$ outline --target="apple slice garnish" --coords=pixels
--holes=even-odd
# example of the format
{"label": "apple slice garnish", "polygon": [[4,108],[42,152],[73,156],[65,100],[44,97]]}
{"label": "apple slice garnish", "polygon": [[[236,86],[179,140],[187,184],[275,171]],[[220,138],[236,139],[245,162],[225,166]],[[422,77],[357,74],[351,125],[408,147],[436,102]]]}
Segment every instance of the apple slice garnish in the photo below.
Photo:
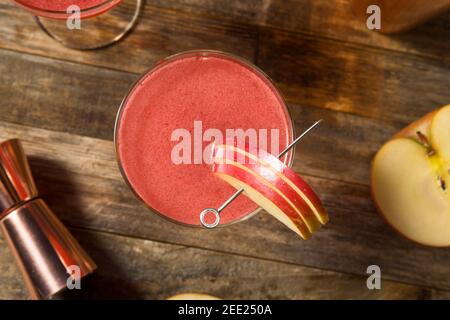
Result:
{"label": "apple slice garnish", "polygon": [[278,181],[279,185],[284,185],[283,190],[286,194],[292,194],[291,189],[294,190],[303,201],[297,201],[298,198],[294,197],[290,197],[296,203],[300,203],[305,202],[310,210],[303,210],[306,219],[309,220],[309,213],[311,210],[321,224],[326,224],[328,221],[328,215],[321,201],[317,195],[309,185],[292,169],[286,165],[276,157],[269,153],[262,150],[250,150],[247,146],[245,150],[229,145],[223,145],[215,147],[215,153],[226,148],[227,152],[231,154],[226,156],[229,157],[234,156],[238,161],[257,165],[264,168],[260,169],[261,170],[267,169],[274,173],[279,178],[272,181]]}
{"label": "apple slice garnish", "polygon": [[[262,158],[272,162],[272,159],[267,157],[267,153],[261,152],[261,157],[259,158],[241,149],[234,147],[224,145],[220,145],[214,149],[214,158],[216,163],[224,163],[238,167],[242,170],[246,171],[250,174],[254,175],[254,179],[263,179],[266,185],[270,187],[288,203],[303,220],[311,233],[315,232],[321,225],[310,206],[305,201],[300,194],[281,178],[279,173],[273,167],[262,161]],[[276,163],[281,162],[280,160],[276,159]]]}
{"label": "apple slice garnish", "polygon": [[275,191],[265,179],[240,168],[224,160],[224,163],[213,163],[213,172],[221,179],[237,189],[245,189],[244,194],[253,201],[304,239],[310,238],[311,233],[301,217],[285,199],[285,198]]}
{"label": "apple slice garnish", "polygon": [[237,189],[245,189],[244,193],[252,200],[303,238],[308,239],[315,230],[328,221],[328,217],[319,199],[312,189],[291,169],[285,165],[277,158],[261,150],[254,153],[229,145],[220,145],[213,148],[213,172],[219,177]]}
{"label": "apple slice garnish", "polygon": [[[372,168],[372,194],[378,208],[389,224],[406,237],[421,244],[432,246],[450,246],[450,197],[448,188],[450,181],[449,177],[450,153],[450,105],[433,113],[429,114],[423,119],[414,123],[415,127],[411,126],[401,132],[406,136],[404,137],[397,136],[382,147],[375,157]],[[416,136],[411,136],[415,128]]]}

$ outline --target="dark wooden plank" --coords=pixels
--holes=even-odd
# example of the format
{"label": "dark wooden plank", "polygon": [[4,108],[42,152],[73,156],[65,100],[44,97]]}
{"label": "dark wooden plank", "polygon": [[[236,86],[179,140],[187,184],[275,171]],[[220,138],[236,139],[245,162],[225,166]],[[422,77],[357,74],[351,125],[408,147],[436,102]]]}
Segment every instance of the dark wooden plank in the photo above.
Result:
{"label": "dark wooden plank", "polygon": [[441,291],[437,290],[432,292],[432,298],[436,300],[450,300],[450,292],[448,291]]}
{"label": "dark wooden plank", "polygon": [[352,12],[350,4],[351,0],[249,0],[245,1],[235,0],[218,0],[214,1],[204,0],[151,0],[150,4],[164,8],[170,8],[193,14],[207,14],[222,19],[226,19],[235,23],[254,24],[275,29],[283,29],[298,33],[305,33],[317,36],[335,39],[342,41],[418,55],[435,59],[450,61],[450,56],[441,54],[450,50],[449,38],[450,34],[450,12],[444,14],[417,28],[410,32],[387,36],[367,29],[365,23],[357,19]]}
{"label": "dark wooden plank", "polygon": [[[114,118],[119,105],[129,86],[135,79],[135,75],[62,62],[53,62],[45,59],[13,52],[1,51],[5,64],[0,65],[0,75],[4,80],[5,86],[0,87],[0,96],[4,97],[0,102],[2,109],[12,111],[0,113],[1,120],[49,129],[111,140],[113,135]],[[325,118],[325,125],[313,135],[309,137],[297,148],[297,152],[301,157],[301,161],[296,161],[295,167],[298,171],[325,178],[367,184],[369,171],[369,165],[372,155],[381,143],[402,126],[377,122],[373,120],[315,108],[300,107],[292,105],[291,110],[298,131],[319,118]]]}
{"label": "dark wooden plank", "polygon": [[[11,111],[0,113],[1,120],[53,130],[111,140],[116,112],[122,99],[137,76],[132,74],[65,62],[8,51],[0,50],[0,58],[5,63],[0,64],[0,79],[5,85],[0,87],[0,109]],[[311,104],[315,105],[330,104],[331,108],[342,109],[346,111],[361,110],[368,113],[400,118],[411,121],[440,105],[435,101],[417,102],[427,97],[431,100],[440,95],[439,100],[443,103],[445,94],[450,95],[449,90],[444,94],[427,82],[422,85],[429,87],[429,93],[417,96],[412,90],[420,91],[420,84],[414,85],[404,97],[394,96],[395,104],[386,97],[381,101],[370,102],[370,97],[384,92],[372,93],[376,89],[365,88],[367,95],[355,89],[350,93],[347,86],[340,87],[338,82],[329,77],[332,85],[337,87],[337,93],[325,93],[318,87],[327,85],[321,74],[327,72],[315,70],[319,74],[310,80],[312,85],[317,82],[318,90],[301,85],[283,85],[283,92],[298,96],[291,99],[305,103],[304,107],[292,104],[291,111],[298,131],[319,118],[324,118],[326,124],[298,146],[297,153],[302,155],[301,161],[296,161],[295,168],[299,171],[310,175],[368,185],[370,159],[374,153],[387,138],[403,127],[403,122],[380,121],[318,108],[311,108]],[[262,63],[278,78],[280,73],[271,67],[267,56]],[[386,83],[385,91],[390,92],[395,89],[407,91],[393,80],[392,90]],[[285,74],[291,78],[297,76],[286,66]],[[362,104],[352,102],[350,95],[357,95]],[[293,68],[298,68],[290,58],[286,63]],[[351,81],[352,76],[343,76],[343,81]],[[336,94],[349,96],[342,98],[334,98]],[[303,79],[308,79],[309,74],[298,76]],[[278,63],[277,57],[273,57],[273,65]],[[375,82],[374,86],[383,86]],[[391,111],[395,107],[397,112]]]}
{"label": "dark wooden plank", "polygon": [[114,121],[119,105],[126,94],[131,84],[136,80],[137,76],[133,74],[63,62],[31,55],[1,50],[0,55],[0,77],[3,84],[0,88],[0,109],[9,111],[0,113],[4,120],[45,128],[69,132],[108,139],[112,139]]}
{"label": "dark wooden plank", "polygon": [[[121,42],[107,49],[87,52],[80,52],[65,48],[50,38],[39,29],[31,15],[27,11],[17,8],[10,0],[0,0],[0,48],[4,48],[88,64],[141,73],[147,69],[155,62],[167,56],[181,51],[197,49],[216,49],[238,54],[252,60],[256,49],[257,32],[256,27],[241,25],[235,25],[217,19],[213,20],[205,18],[201,15],[195,15],[146,5],[138,24],[132,35]],[[123,24],[122,11],[124,16],[128,18],[130,10],[126,10],[136,0],[125,0],[125,8],[116,12],[117,24]],[[64,22],[60,26],[65,27]],[[106,29],[104,33],[110,33]]]}
{"label": "dark wooden plank", "polygon": [[[74,235],[89,253],[99,266],[96,273],[83,281],[81,291],[67,291],[55,298],[128,299],[165,299],[176,294],[191,292],[207,293],[225,299],[411,299],[431,298],[432,290],[388,281],[382,281],[382,290],[368,290],[366,286],[366,278],[326,271],[216,252],[113,235],[79,230],[73,230]],[[26,299],[28,296],[5,242],[0,239],[0,299]]]}
{"label": "dark wooden plank", "polygon": [[[263,11],[246,13],[250,2],[230,3],[233,16],[218,18],[210,13],[227,7],[219,1],[206,6],[208,12],[192,10],[154,2],[146,8],[143,21],[134,35],[121,44],[107,50],[81,54],[59,47],[36,29],[30,17],[23,10],[11,9],[10,2],[0,1],[0,28],[3,32],[0,47],[89,64],[140,73],[158,59],[170,53],[199,46],[227,50],[253,59],[259,31],[261,47],[257,58],[260,65],[280,83],[289,100],[305,107],[291,106],[298,129],[322,116],[328,124],[299,147],[295,170],[308,173],[307,178],[323,197],[332,217],[332,223],[311,241],[304,243],[268,216],[261,214],[247,222],[212,233],[187,229],[172,225],[152,215],[137,202],[122,182],[115,165],[111,142],[93,138],[111,139],[115,111],[128,86],[137,77],[132,74],[63,62],[2,50],[0,54],[0,76],[6,85],[0,88],[1,110],[1,120],[72,133],[63,134],[2,123],[0,137],[23,137],[30,152],[39,186],[51,205],[70,225],[164,241],[203,247],[215,250],[361,274],[369,264],[380,264],[386,278],[423,285],[450,289],[447,267],[450,255],[444,250],[420,248],[394,235],[375,214],[367,187],[369,162],[373,153],[389,136],[403,125],[442,103],[448,103],[449,71],[447,59],[436,60],[436,52],[447,52],[448,42],[435,40],[444,39],[447,24],[437,25],[437,32],[425,42],[423,36],[410,38],[419,40],[417,48],[407,43],[393,45],[389,37],[387,42],[371,35],[368,42],[356,38],[354,34],[343,40],[413,53],[409,55],[346,44],[341,41],[309,37],[308,33],[329,36],[320,26],[317,13],[327,12],[332,2],[316,1],[301,23],[311,16],[311,30],[296,30],[298,21],[290,18],[287,5],[293,6],[292,1],[260,1]],[[185,0],[180,6],[206,5],[199,0]],[[247,16],[251,21],[234,20],[235,14]],[[320,109],[324,108],[356,114],[354,115]],[[263,25],[259,30],[250,24]],[[86,135],[94,138],[76,136],[72,134]],[[295,32],[276,30],[282,28]]]}
{"label": "dark wooden plank", "polygon": [[[339,43],[295,36],[290,33],[266,31],[261,38],[261,49],[258,56],[258,64],[278,82],[283,92],[290,102],[310,107],[325,108],[364,116],[396,123],[400,127],[420,117],[429,111],[450,101],[450,69],[439,62],[413,58],[407,59],[400,55],[359,48]],[[2,89],[2,96],[8,97],[8,107],[15,108],[11,114],[5,115],[3,119],[14,122],[19,118],[26,124],[33,124],[59,130],[56,126],[61,123],[71,132],[90,135],[99,134],[103,139],[110,135],[111,129],[106,130],[97,126],[110,125],[115,113],[110,110],[118,105],[136,76],[125,73],[115,72],[77,64],[58,62],[43,58],[2,50],[0,56],[5,63],[0,66],[2,82],[7,83]],[[80,119],[90,119],[93,124],[87,133],[82,132]],[[69,107],[75,111],[58,118],[62,109],[69,111]],[[51,118],[50,125],[56,127],[45,126],[46,117]],[[40,109],[48,110],[45,117],[38,113]],[[70,130],[78,125],[75,132]],[[47,88],[44,96],[42,88]]]}
{"label": "dark wooden plank", "polygon": [[[261,33],[258,63],[272,78],[278,82],[284,94],[291,103],[330,109],[406,124],[433,109],[450,101],[450,67],[441,61],[410,57],[398,54],[347,45],[340,42],[319,39],[287,32],[274,31],[264,28]],[[28,98],[32,98],[32,107],[37,108],[40,102],[51,106],[47,101],[39,102],[35,101],[44,84],[60,96],[68,95],[71,99],[60,99],[67,103],[81,103],[83,96],[87,101],[80,109],[93,112],[94,107],[85,107],[92,104],[118,105],[134,77],[128,74],[115,74],[74,64],[53,63],[49,60],[34,58],[26,55],[18,56],[2,51],[2,58],[6,63],[2,65],[2,79],[6,84],[19,83],[15,88],[26,87]],[[66,57],[74,57],[81,62],[96,63],[105,66],[139,72],[148,68],[156,59],[150,55],[134,50],[131,45],[120,44],[120,52],[106,50],[95,53],[84,53],[70,54],[65,50],[60,54]],[[254,54],[245,46],[246,40],[238,37],[235,41],[245,43],[237,52],[249,57]],[[23,91],[19,96],[5,86],[6,96],[11,96],[13,106],[16,99],[22,99]],[[60,51],[44,49],[54,54]],[[37,65],[30,68],[30,60]],[[91,118],[95,117],[99,111],[95,111]],[[22,39],[13,43],[23,43]],[[157,42],[158,47],[166,47]],[[74,118],[79,118],[79,114],[74,114]],[[206,38],[205,45],[210,42]],[[21,111],[15,111],[19,116]],[[63,78],[58,80],[57,75]]]}
{"label": "dark wooden plank", "polygon": [[331,222],[308,241],[303,241],[267,214],[262,213],[245,222],[212,231],[187,228],[172,224],[153,214],[136,200],[121,178],[116,165],[112,142],[86,137],[11,124],[2,122],[0,128],[0,140],[16,136],[23,140],[40,190],[50,205],[68,225],[110,232],[142,238],[209,249],[243,255],[356,274],[364,275],[368,265],[377,264],[382,268],[383,279],[387,279],[443,289],[450,289],[450,281],[448,265],[450,258],[450,250],[428,248],[414,244],[395,234],[376,213],[370,200],[369,190],[367,186],[308,176],[306,178],[322,197],[330,213]]}
{"label": "dark wooden plank", "polygon": [[406,124],[422,116],[433,109],[450,103],[450,67],[441,61],[410,57],[400,54],[375,49],[358,47],[340,42],[328,41],[311,37],[298,36],[293,33],[264,29],[261,35],[259,52],[256,62],[279,84],[288,101],[295,104],[325,108],[372,118]]}
{"label": "dark wooden plank", "polygon": [[[450,13],[441,16],[409,33],[392,36],[387,36],[367,30],[364,23],[355,18],[350,9],[350,0],[218,0],[214,1],[204,0],[147,0],[144,14],[137,31],[124,45],[101,52],[103,59],[98,59],[98,54],[83,53],[75,55],[69,50],[62,48],[48,39],[37,29],[27,13],[14,7],[8,0],[0,0],[0,28],[5,36],[0,41],[0,46],[18,50],[102,65],[116,63],[118,53],[123,53],[126,49],[128,58],[139,57],[146,60],[154,61],[155,57],[161,57],[175,50],[204,47],[217,48],[243,54],[241,46],[246,46],[249,41],[253,43],[255,26],[261,26],[317,36],[397,51],[450,62],[450,56],[441,54],[450,50],[448,39],[450,33]],[[139,68],[140,60],[123,66],[127,70]],[[128,9],[135,0],[126,0],[124,7]],[[125,16],[128,10],[118,11],[118,17]],[[143,49],[150,46],[153,50],[147,50],[143,56]],[[247,41],[234,41],[236,37],[245,40],[250,37]]]}

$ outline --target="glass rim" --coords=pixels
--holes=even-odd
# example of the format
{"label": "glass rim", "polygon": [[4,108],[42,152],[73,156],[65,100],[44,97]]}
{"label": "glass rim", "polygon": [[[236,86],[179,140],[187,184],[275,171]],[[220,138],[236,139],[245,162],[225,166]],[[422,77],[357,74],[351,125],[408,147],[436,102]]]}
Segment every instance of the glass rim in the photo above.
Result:
{"label": "glass rim", "polygon": [[[66,11],[52,10],[48,10],[28,5],[22,0],[11,0],[16,4],[35,15],[46,18],[61,20],[66,19],[70,16]],[[101,3],[91,7],[80,10],[81,18],[87,18],[99,15],[119,4],[123,0],[105,0]]]}
{"label": "glass rim", "polygon": [[[214,55],[228,58],[244,65],[260,75],[274,91],[278,96],[285,112],[285,114],[290,125],[290,129],[287,146],[295,139],[295,125],[286,100],[272,79],[261,69],[248,60],[239,56],[229,53],[217,50],[201,49],[199,50],[193,50],[183,51],[169,56],[158,61],[151,67],[147,69],[133,82],[122,100],[117,113],[114,128],[114,150],[117,163],[121,174],[125,182],[139,201],[143,203],[151,212],[156,214],[166,220],[179,225],[194,228],[204,228],[201,224],[196,225],[182,222],[169,217],[163,214],[149,205],[139,194],[132,185],[127,176],[123,168],[122,163],[118,149],[118,133],[123,111],[127,104],[128,99],[138,84],[142,81],[156,69],[165,65],[182,57],[187,57],[201,55],[205,56]],[[238,219],[227,223],[221,223],[215,228],[220,228],[232,225],[236,223],[244,221],[252,217],[263,209],[260,207]],[[287,153],[287,159],[284,163],[289,167],[292,168],[294,162],[295,146]]]}

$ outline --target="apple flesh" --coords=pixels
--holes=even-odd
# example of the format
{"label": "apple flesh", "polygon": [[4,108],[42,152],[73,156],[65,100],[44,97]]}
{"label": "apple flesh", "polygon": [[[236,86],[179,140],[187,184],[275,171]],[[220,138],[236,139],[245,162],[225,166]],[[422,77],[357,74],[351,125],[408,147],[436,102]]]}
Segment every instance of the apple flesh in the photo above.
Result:
{"label": "apple flesh", "polygon": [[220,300],[219,298],[212,296],[204,294],[192,293],[187,293],[183,294],[179,294],[171,297],[166,300]]}
{"label": "apple flesh", "polygon": [[380,212],[391,226],[407,238],[425,245],[442,247],[450,245],[450,197],[449,193],[450,179],[450,105],[432,113],[402,131],[380,149],[375,158],[372,167],[372,177],[371,182],[373,198]]}
{"label": "apple flesh", "polygon": [[[448,161],[450,160],[450,105],[440,110],[433,119],[431,125],[430,134],[431,142],[440,158],[446,160],[449,165]],[[448,166],[447,166],[446,170],[448,174]]]}

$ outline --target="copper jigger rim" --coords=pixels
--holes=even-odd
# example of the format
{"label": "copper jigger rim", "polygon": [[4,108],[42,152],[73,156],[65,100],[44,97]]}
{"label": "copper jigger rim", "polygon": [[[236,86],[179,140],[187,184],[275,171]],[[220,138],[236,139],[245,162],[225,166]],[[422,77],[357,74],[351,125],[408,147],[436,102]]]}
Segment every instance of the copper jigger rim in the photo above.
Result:
{"label": "copper jigger rim", "polygon": [[[20,207],[28,202],[33,200],[34,199],[39,198],[39,195],[35,194],[37,195],[31,195],[18,201],[13,205],[7,209],[2,212],[0,212],[0,222],[12,212],[16,210]],[[0,142],[0,150],[6,145],[10,145],[15,144],[21,148],[24,153],[22,141],[18,138],[9,138],[11,139],[4,140]],[[25,153],[24,154],[26,157]]]}

